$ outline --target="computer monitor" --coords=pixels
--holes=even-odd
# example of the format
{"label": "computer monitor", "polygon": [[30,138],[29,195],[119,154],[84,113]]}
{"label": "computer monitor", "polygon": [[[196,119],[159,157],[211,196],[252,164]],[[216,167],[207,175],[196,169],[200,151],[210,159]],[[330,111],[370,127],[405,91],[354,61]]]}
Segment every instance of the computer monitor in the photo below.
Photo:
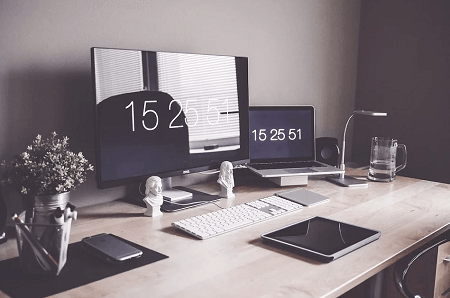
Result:
{"label": "computer monitor", "polygon": [[248,107],[249,103],[248,80],[248,58],[244,57],[132,50],[93,47],[91,51],[93,84],[95,94],[97,186],[101,188],[123,185],[135,181],[142,181],[153,175],[163,178],[219,168],[220,164],[226,160],[238,165],[249,160],[249,150]]}

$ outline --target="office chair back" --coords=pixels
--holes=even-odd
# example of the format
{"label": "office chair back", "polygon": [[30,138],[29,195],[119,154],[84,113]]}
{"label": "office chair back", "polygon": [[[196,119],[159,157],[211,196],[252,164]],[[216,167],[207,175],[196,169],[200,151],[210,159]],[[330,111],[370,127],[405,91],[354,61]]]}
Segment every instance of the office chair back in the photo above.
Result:
{"label": "office chair back", "polygon": [[427,297],[423,297],[417,294],[415,294],[410,291],[406,282],[406,278],[410,268],[414,262],[427,252],[440,245],[450,241],[449,235],[440,237],[436,240],[428,244],[419,252],[411,257],[405,257],[404,259],[397,261],[394,267],[394,282],[399,292],[406,298],[429,298]]}

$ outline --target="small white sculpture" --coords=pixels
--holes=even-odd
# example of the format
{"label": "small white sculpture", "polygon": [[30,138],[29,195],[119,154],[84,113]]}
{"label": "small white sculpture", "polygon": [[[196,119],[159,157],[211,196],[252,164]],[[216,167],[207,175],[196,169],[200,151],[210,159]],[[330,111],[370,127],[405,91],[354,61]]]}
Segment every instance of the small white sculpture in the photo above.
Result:
{"label": "small white sculpture", "polygon": [[234,198],[235,196],[233,192],[234,183],[233,172],[233,167],[232,163],[228,161],[223,161],[220,167],[219,179],[217,181],[221,187],[221,191],[219,194],[220,197],[230,199],[230,198]]}
{"label": "small white sculpture", "polygon": [[145,193],[146,197],[142,200],[147,204],[147,209],[144,214],[151,217],[154,217],[162,215],[162,212],[160,211],[160,207],[163,203],[162,186],[161,178],[157,176],[152,176],[147,179],[146,184],[146,188]]}

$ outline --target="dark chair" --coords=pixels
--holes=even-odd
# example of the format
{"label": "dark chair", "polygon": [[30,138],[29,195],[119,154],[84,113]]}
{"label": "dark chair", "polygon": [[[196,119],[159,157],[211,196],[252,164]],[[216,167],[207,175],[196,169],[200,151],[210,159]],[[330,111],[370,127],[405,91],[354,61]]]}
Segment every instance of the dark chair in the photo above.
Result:
{"label": "dark chair", "polygon": [[406,278],[410,268],[414,262],[426,253],[436,247],[449,241],[450,241],[450,237],[447,232],[445,235],[439,237],[435,240],[427,244],[417,253],[404,258],[396,262],[394,269],[393,275],[395,284],[398,290],[404,297],[409,298],[426,298],[419,295],[412,293],[409,289],[406,282]]}

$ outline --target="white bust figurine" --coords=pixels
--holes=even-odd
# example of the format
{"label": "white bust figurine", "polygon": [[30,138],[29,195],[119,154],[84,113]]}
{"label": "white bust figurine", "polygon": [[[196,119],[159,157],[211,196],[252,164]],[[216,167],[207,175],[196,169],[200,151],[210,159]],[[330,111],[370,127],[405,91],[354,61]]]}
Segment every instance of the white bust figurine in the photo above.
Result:
{"label": "white bust figurine", "polygon": [[151,217],[154,217],[162,215],[160,208],[163,202],[162,189],[162,185],[161,178],[157,176],[152,176],[147,179],[146,183],[145,198],[142,200],[147,204],[147,209],[144,214]]}
{"label": "white bust figurine", "polygon": [[219,195],[220,197],[230,199],[230,198],[234,198],[235,196],[233,192],[234,183],[233,172],[233,167],[232,163],[228,161],[223,161],[220,167],[219,179],[217,181],[221,187],[221,191]]}

